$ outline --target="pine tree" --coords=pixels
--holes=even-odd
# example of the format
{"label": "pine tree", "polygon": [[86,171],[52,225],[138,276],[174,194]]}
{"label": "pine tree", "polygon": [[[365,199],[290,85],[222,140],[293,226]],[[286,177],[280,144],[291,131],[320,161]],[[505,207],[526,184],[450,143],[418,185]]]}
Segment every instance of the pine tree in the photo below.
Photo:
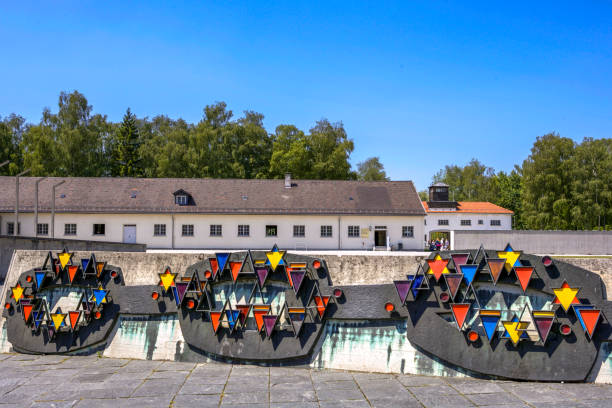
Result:
{"label": "pine tree", "polygon": [[118,132],[116,151],[116,156],[118,163],[118,175],[122,177],[138,177],[142,175],[141,162],[139,153],[140,143],[140,138],[135,115],[131,113],[130,107],[128,108],[122,122]]}

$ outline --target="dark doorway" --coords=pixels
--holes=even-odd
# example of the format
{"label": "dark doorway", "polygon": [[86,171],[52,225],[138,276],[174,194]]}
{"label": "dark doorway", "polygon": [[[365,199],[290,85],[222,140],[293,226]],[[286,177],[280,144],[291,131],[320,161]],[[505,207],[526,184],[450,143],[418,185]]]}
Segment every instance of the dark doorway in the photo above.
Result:
{"label": "dark doorway", "polygon": [[387,232],[386,230],[376,230],[375,233],[375,246],[379,247],[386,246],[387,244],[386,240]]}

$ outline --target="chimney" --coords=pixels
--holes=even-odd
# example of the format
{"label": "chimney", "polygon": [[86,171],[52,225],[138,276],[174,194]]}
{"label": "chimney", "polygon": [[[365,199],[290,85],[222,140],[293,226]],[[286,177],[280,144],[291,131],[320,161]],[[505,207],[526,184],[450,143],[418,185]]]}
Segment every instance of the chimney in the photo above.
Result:
{"label": "chimney", "polygon": [[292,186],[292,184],[291,173],[285,173],[285,185],[284,183],[285,188],[291,188]]}

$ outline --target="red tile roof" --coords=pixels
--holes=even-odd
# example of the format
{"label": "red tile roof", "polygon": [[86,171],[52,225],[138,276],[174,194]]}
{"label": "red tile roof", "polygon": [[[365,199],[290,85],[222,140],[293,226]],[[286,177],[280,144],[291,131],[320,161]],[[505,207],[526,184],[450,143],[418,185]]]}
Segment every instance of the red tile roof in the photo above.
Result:
{"label": "red tile roof", "polygon": [[438,213],[471,213],[494,214],[514,214],[513,211],[504,208],[489,202],[466,202],[468,201],[458,202],[457,211],[440,210],[440,211],[435,210],[431,211],[428,206],[427,202],[423,201],[422,203],[424,207],[427,212]]}

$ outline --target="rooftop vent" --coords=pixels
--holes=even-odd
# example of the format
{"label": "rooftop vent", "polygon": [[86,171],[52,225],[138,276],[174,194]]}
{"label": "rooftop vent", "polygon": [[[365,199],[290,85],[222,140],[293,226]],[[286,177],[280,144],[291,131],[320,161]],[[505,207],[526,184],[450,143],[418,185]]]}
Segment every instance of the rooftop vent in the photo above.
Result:
{"label": "rooftop vent", "polygon": [[292,186],[292,182],[291,173],[285,173],[285,180],[284,187],[287,188],[291,188]]}

